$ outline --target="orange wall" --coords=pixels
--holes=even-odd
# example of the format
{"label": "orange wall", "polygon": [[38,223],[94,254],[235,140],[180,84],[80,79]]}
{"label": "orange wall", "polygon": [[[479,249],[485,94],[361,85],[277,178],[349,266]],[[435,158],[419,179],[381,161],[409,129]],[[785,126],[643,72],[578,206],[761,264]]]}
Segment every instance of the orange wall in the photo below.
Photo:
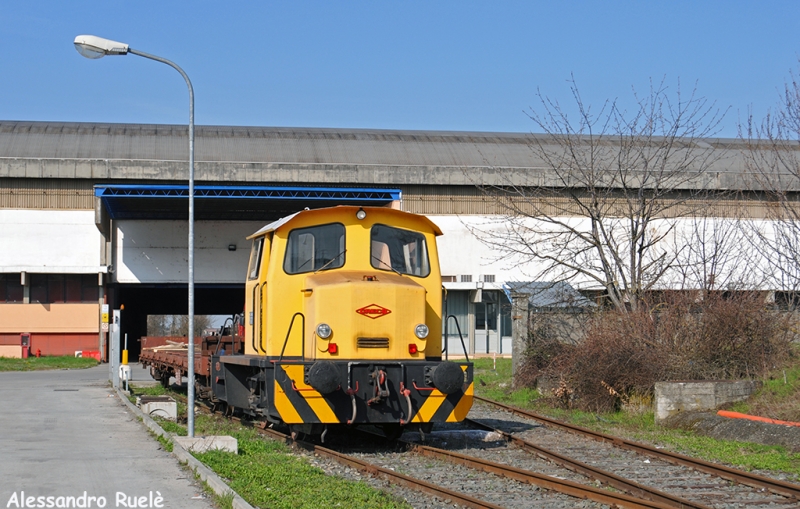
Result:
{"label": "orange wall", "polygon": [[0,345],[0,357],[13,358],[22,358],[22,351],[20,346]]}
{"label": "orange wall", "polygon": [[95,303],[29,304],[10,304],[2,303],[0,307],[0,333],[20,333],[24,332],[37,333],[99,333],[99,321],[100,305]]}
{"label": "orange wall", "polygon": [[34,356],[38,349],[42,355],[74,355],[75,351],[79,351],[88,350],[95,351],[99,350],[98,338],[98,334],[41,334],[31,333],[30,355]]}

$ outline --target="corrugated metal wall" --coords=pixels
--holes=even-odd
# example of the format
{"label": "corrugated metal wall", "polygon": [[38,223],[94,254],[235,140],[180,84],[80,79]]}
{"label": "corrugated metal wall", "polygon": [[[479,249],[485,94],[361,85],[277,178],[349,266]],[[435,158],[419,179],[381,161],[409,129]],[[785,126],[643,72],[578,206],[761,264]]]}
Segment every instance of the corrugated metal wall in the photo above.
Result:
{"label": "corrugated metal wall", "polygon": [[64,179],[6,178],[0,180],[0,208],[13,209],[31,209],[90,210],[94,209],[93,183],[89,180],[77,179]]}
{"label": "corrugated metal wall", "polygon": [[[401,187],[403,194],[403,209],[410,212],[429,215],[481,215],[506,214],[515,209],[534,215],[538,209],[555,216],[580,214],[577,205],[569,199],[542,195],[524,198],[507,196],[500,197],[488,195],[475,186],[449,186],[407,185]],[[93,181],[85,179],[15,178],[1,178],[0,183],[0,208],[13,209],[31,209],[90,210],[94,209]],[[749,196],[741,200],[725,199],[715,199],[693,200],[686,208],[689,214],[704,215],[711,217],[744,217],[759,218],[772,217],[770,213],[772,205],[761,197]]]}
{"label": "corrugated metal wall", "polygon": [[[403,194],[403,209],[409,212],[430,215],[445,215],[449,214],[474,215],[508,214],[516,209],[524,213],[535,215],[538,210],[552,216],[576,215],[583,214],[575,202],[570,198],[558,197],[539,192],[535,195],[526,197],[508,195],[504,196],[491,196],[475,186],[439,186],[409,185],[401,187]],[[692,215],[715,217],[738,217],[761,218],[772,217],[770,211],[774,212],[774,205],[757,196],[747,196],[741,199],[717,198],[691,198],[679,209],[671,209],[669,214]],[[622,215],[623,203],[620,199],[619,206]],[[676,196],[676,199],[684,200],[684,197]]]}

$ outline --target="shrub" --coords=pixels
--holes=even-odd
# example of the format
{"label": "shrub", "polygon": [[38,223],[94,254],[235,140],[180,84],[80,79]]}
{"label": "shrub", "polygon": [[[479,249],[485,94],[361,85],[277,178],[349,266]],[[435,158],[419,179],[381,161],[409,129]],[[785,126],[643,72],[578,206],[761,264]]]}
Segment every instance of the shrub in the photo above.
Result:
{"label": "shrub", "polygon": [[670,380],[738,379],[763,376],[770,369],[783,363],[793,353],[790,347],[793,337],[791,315],[765,309],[763,295],[756,292],[723,293],[719,292],[678,292],[660,295],[658,299],[643,303],[638,309],[625,312],[610,309],[593,314],[589,319],[585,337],[577,346],[556,345],[546,336],[532,336],[517,383],[531,385],[532,380],[542,376],[560,381],[561,392],[571,394],[569,400],[560,399],[561,404],[574,404],[580,408],[592,411],[615,410],[634,395],[645,396],[652,393],[655,382]]}

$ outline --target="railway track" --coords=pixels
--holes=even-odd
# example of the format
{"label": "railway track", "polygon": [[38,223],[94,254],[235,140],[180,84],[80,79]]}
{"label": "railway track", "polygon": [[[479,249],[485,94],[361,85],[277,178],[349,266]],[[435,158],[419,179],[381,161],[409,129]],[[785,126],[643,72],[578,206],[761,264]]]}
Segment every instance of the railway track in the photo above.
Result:
{"label": "railway track", "polygon": [[[318,459],[338,464],[367,476],[380,478],[395,486],[432,496],[439,500],[414,503],[415,507],[449,507],[455,504],[472,508],[522,507],[561,507],[679,508],[696,509],[750,507],[769,509],[796,508],[800,486],[714,464],[567,424],[478,397],[482,404],[475,407],[464,425],[496,434],[501,440],[493,444],[477,443],[446,448],[423,445],[400,440],[404,447],[388,446],[385,439],[379,442],[360,440],[353,444],[352,433],[335,438],[336,449],[300,440],[270,428],[255,426],[261,433],[311,453]],[[487,413],[483,406],[495,406],[502,415]],[[499,418],[503,415],[518,416],[518,421]],[[643,453],[653,459],[641,461]],[[535,443],[531,435],[546,443]]]}
{"label": "railway track", "polygon": [[[395,441],[404,445],[401,453],[371,452],[388,444],[385,438],[365,444],[360,440],[357,453],[347,453],[299,439],[295,436],[268,427],[265,422],[254,423],[232,416],[226,417],[244,424],[254,424],[254,429],[268,437],[370,476],[383,478],[390,483],[434,497],[443,503],[439,506],[433,502],[425,507],[450,507],[454,504],[470,508],[501,509],[511,507],[597,508],[612,507],[636,509],[661,509],[676,507],[651,498],[644,498],[602,489],[556,476],[546,475],[483,459],[460,454],[450,450],[421,445],[402,440]],[[451,475],[449,480],[438,478],[426,458],[440,459],[439,474],[446,473]],[[479,471],[492,474],[497,478],[476,479],[474,473]],[[402,473],[403,470],[415,471],[419,475],[413,476]],[[352,438],[352,432],[345,437],[344,444]],[[438,482],[429,482],[421,477],[432,478]],[[681,507],[705,509],[688,505]],[[464,469],[452,469],[455,464]],[[451,489],[455,485],[460,485],[460,489]],[[493,502],[487,498],[501,499]]]}
{"label": "railway track", "polygon": [[[799,485],[708,462],[562,422],[476,396],[483,405],[475,405],[470,415],[472,425],[485,429],[491,429],[502,434],[509,443],[571,470],[592,478],[604,484],[644,497],[654,497],[674,507],[758,507],[781,508],[797,507],[800,491]],[[520,421],[509,421],[502,416],[511,414],[521,417]],[[485,406],[500,408],[501,414],[487,412]],[[530,426],[531,421],[538,424],[534,427]],[[504,424],[506,429],[496,429]],[[674,500],[663,499],[664,495]],[[597,465],[603,465],[602,471]]]}
{"label": "railway track", "polygon": [[[348,454],[302,440],[293,440],[291,436],[268,428],[257,428],[260,432],[273,438],[370,475],[383,477],[391,482],[470,508],[527,507],[518,500],[511,503],[500,504],[469,494],[470,491],[485,496],[492,490],[495,496],[508,497],[509,491],[523,493],[528,490],[535,496],[531,499],[527,497],[531,507],[543,507],[540,503],[549,499],[557,507],[578,507],[580,503],[586,500],[597,503],[583,507],[613,507],[637,509],[661,509],[673,506],[591,486],[548,475],[544,475],[507,465],[438,448],[418,445],[402,441],[417,458],[409,458],[406,453],[394,454],[380,453],[380,459],[374,454]],[[440,483],[432,483],[418,477],[404,474],[399,470],[414,470],[427,476],[431,474],[430,469],[413,463],[423,463],[418,459],[430,457],[452,464],[463,466],[470,470],[491,473],[511,484],[519,484],[512,490],[500,490],[490,489],[497,485],[496,480],[482,487],[473,482],[462,482],[462,488],[469,484],[474,485],[461,490],[446,488]],[[373,457],[373,461],[367,461],[364,457]],[[462,476],[465,481],[470,480],[470,476]],[[544,492],[536,488],[548,490],[553,493]],[[452,472],[453,468],[444,468]],[[456,477],[462,472],[456,471]]]}

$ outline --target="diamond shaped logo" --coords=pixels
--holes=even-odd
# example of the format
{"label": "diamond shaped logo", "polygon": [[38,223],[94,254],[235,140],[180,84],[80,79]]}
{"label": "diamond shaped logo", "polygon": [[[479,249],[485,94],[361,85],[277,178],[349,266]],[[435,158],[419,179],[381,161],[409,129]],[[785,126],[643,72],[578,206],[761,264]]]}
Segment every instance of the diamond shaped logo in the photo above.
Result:
{"label": "diamond shaped logo", "polygon": [[362,315],[372,319],[376,319],[383,316],[390,314],[392,312],[388,309],[373,303],[367,306],[357,309],[356,312]]}

